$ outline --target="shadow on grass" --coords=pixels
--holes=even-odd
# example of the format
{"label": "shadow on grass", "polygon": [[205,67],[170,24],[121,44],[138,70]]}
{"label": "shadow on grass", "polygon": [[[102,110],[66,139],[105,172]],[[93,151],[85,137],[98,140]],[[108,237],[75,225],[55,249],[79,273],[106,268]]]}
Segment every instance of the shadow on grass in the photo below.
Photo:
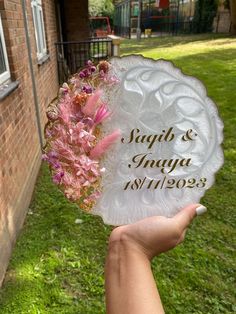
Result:
{"label": "shadow on grass", "polygon": [[[15,309],[24,308],[31,298],[38,304],[39,309],[51,303],[59,304],[64,302],[70,304],[67,306],[73,308],[74,304],[79,302],[84,309],[89,299],[92,307],[95,301],[98,310],[90,313],[102,313],[104,309],[103,271],[107,242],[110,231],[110,227],[104,225],[99,217],[93,217],[82,212],[73,204],[68,202],[63,195],[51,182],[47,166],[43,165],[39,175],[30,209],[25,224],[15,248],[2,291],[0,291],[0,313],[19,313]],[[81,224],[74,224],[77,218],[83,219]],[[28,313],[21,310],[21,313]]]}
{"label": "shadow on grass", "polygon": [[[197,44],[198,43],[203,43],[206,41],[210,41],[213,46],[220,45],[224,45],[227,41],[227,43],[231,43],[231,41],[235,39],[235,36],[228,35],[226,39],[225,34],[206,34],[204,35],[195,35],[175,36],[161,37],[149,38],[145,38],[138,41],[135,39],[126,39],[122,42],[121,46],[121,50],[122,54],[127,54],[131,52],[133,53],[137,53],[141,50],[143,54],[151,48],[173,48],[177,46],[193,43]],[[212,42],[217,39],[222,39],[225,41]]]}

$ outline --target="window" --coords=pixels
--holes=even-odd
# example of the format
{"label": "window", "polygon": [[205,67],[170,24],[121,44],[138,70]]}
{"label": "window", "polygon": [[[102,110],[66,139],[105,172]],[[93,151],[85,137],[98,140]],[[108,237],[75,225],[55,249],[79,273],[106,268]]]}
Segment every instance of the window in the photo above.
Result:
{"label": "window", "polygon": [[37,49],[37,54],[38,60],[42,59],[47,53],[46,42],[45,33],[43,16],[42,5],[42,1],[40,0],[32,0],[31,3],[33,15],[33,20],[34,24],[36,41]]}
{"label": "window", "polygon": [[0,84],[2,84],[7,81],[10,77],[10,73],[8,60],[6,48],[4,36],[2,25],[1,14],[0,17]]}

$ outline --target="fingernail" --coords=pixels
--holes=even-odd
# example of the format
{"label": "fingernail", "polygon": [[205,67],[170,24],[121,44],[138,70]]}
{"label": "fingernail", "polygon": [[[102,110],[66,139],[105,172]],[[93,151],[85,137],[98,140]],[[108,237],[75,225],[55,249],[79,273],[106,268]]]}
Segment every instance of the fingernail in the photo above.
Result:
{"label": "fingernail", "polygon": [[202,205],[196,208],[196,212],[198,216],[204,214],[207,210],[208,209],[204,206]]}

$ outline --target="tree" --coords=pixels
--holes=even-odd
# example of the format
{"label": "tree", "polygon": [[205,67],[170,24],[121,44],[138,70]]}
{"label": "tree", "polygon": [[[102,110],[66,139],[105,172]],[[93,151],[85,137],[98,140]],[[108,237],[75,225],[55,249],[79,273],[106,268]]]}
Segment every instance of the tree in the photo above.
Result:
{"label": "tree", "polygon": [[231,19],[231,34],[236,35],[236,0],[229,0],[230,11]]}
{"label": "tree", "polygon": [[217,11],[217,0],[197,0],[196,3],[194,17],[195,32],[200,33],[210,32],[212,31],[212,27],[213,21]]}
{"label": "tree", "polygon": [[90,16],[108,16],[112,18],[113,16],[114,10],[114,6],[112,2],[112,0],[89,0],[89,12]]}

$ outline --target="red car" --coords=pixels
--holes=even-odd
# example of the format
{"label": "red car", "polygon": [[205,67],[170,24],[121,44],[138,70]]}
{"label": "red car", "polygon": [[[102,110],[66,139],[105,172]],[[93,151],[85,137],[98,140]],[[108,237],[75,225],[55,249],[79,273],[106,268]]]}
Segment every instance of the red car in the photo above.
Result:
{"label": "red car", "polygon": [[110,17],[105,17],[99,16],[97,17],[91,17],[89,18],[90,22],[90,26],[91,36],[94,37],[108,37],[106,36],[112,34],[109,18]]}

